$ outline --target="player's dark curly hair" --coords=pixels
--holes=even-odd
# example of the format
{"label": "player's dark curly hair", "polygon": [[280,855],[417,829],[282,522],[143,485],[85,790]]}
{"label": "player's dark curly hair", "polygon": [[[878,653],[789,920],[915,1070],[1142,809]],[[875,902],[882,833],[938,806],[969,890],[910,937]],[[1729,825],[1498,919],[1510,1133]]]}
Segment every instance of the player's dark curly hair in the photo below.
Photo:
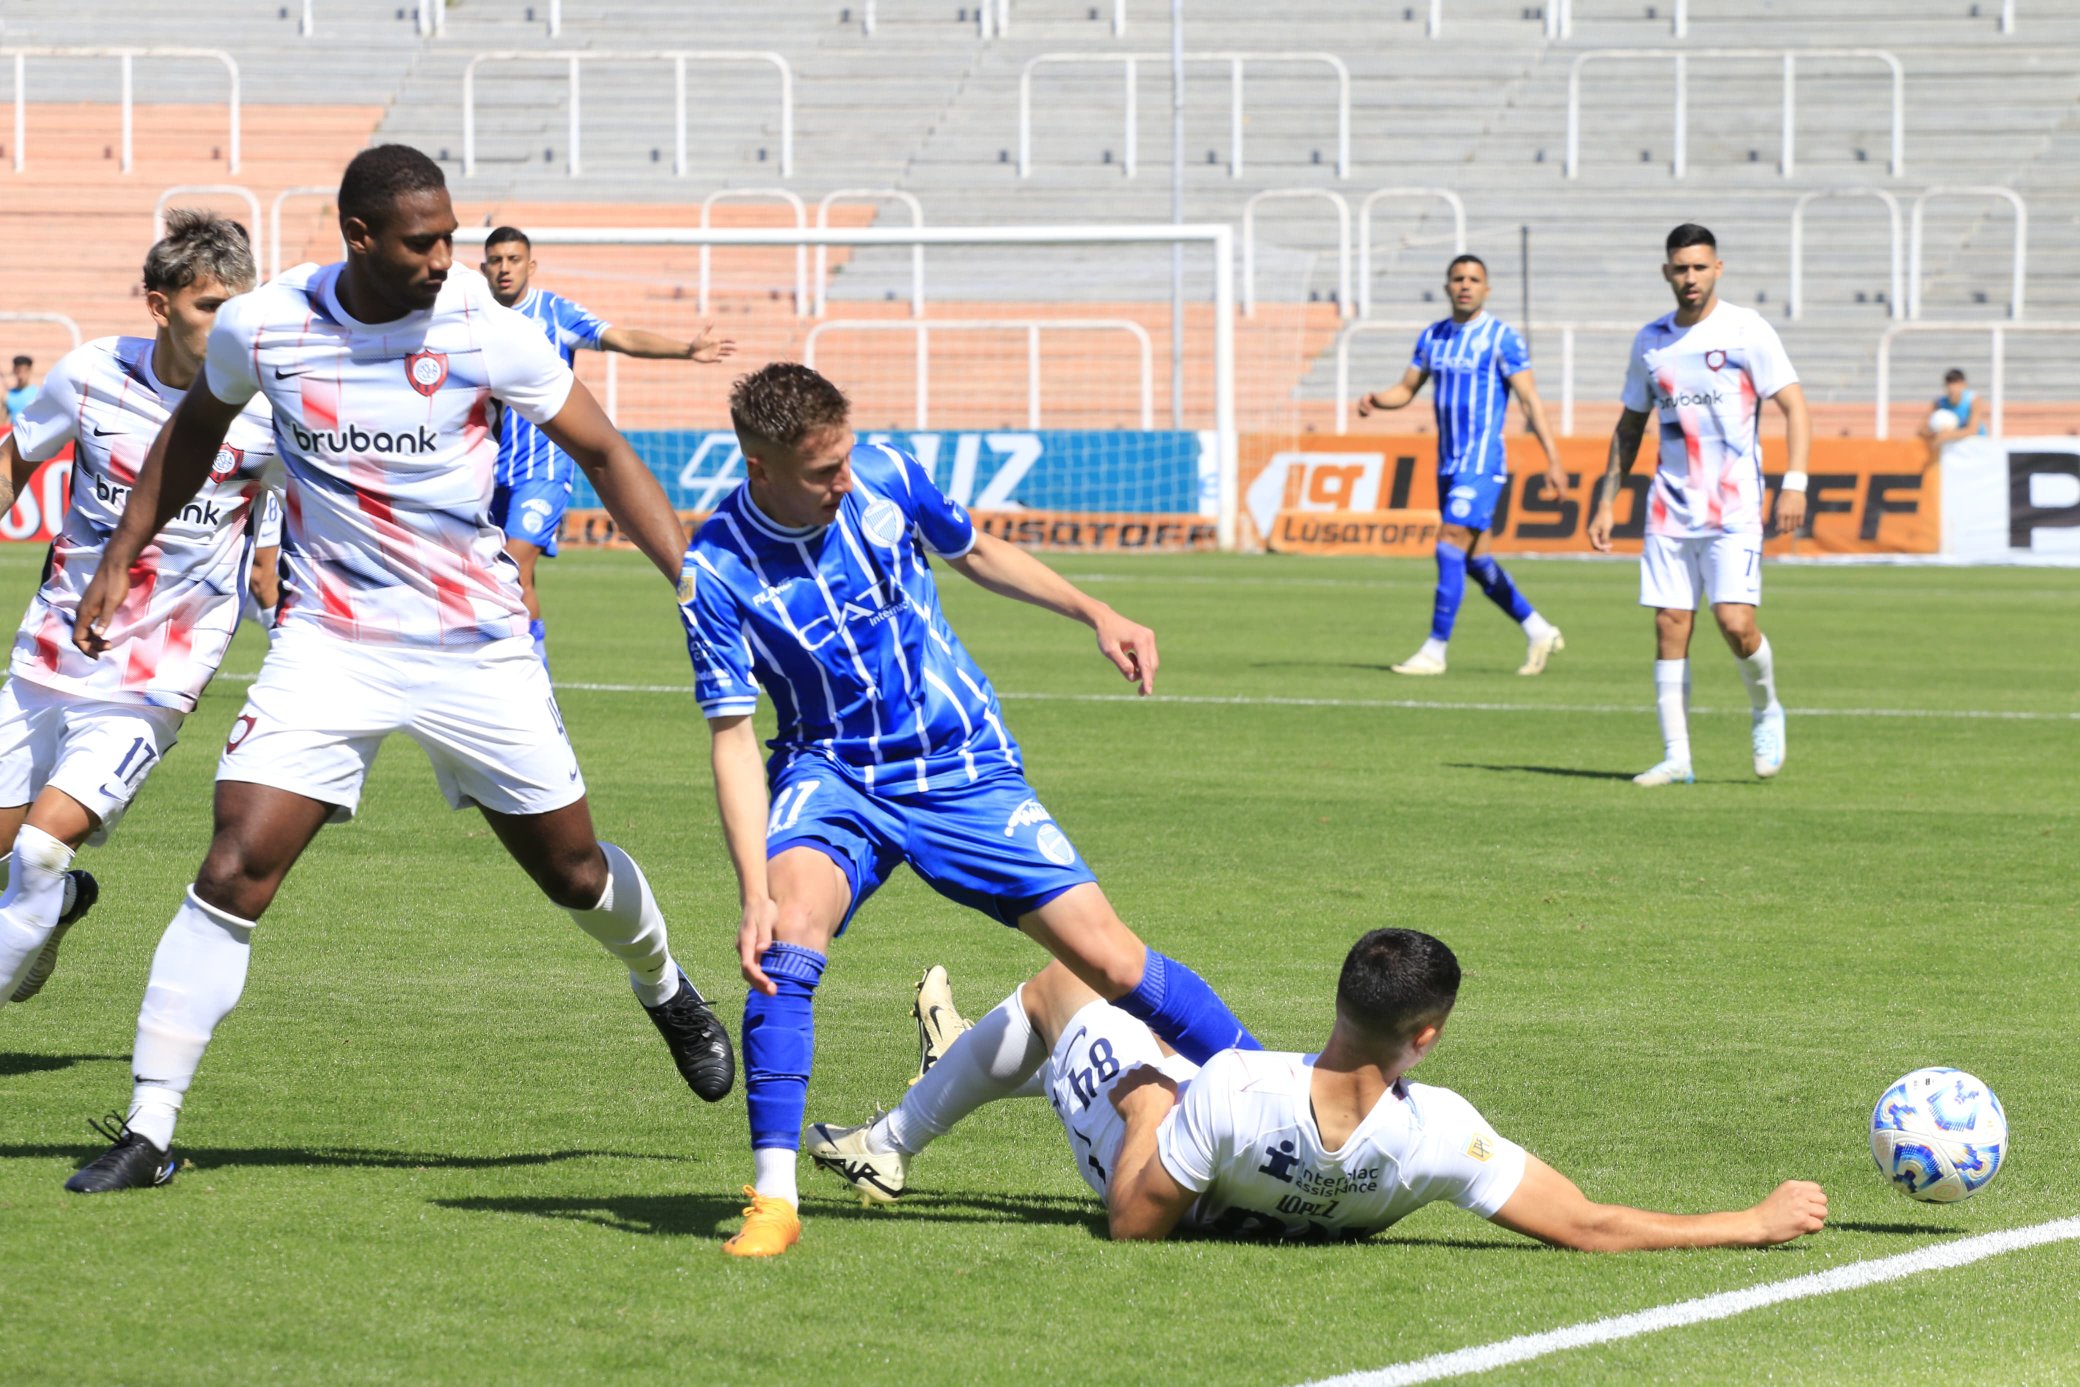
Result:
{"label": "player's dark curly hair", "polygon": [[366,149],[351,160],[342,177],[337,200],[338,213],[343,223],[348,218],[358,219],[371,230],[380,230],[399,199],[412,194],[445,190],[445,178],[437,163],[416,148],[400,144],[383,144]]}
{"label": "player's dark curly hair", "polygon": [[795,362],[774,362],[734,381],[729,398],[730,415],[741,447],[748,456],[763,457],[776,451],[789,453],[809,435],[825,428],[843,425],[849,415],[850,401],[835,385],[811,368]]}
{"label": "player's dark curly hair", "polygon": [[143,284],[147,291],[168,292],[179,290],[207,276],[235,294],[249,291],[256,281],[257,271],[247,229],[237,222],[201,210],[173,208],[163,213],[163,234],[149,252],[143,266]]}
{"label": "player's dark curly hair", "polygon": [[1677,250],[1694,246],[1703,246],[1716,252],[1717,246],[1715,235],[1707,228],[1697,223],[1685,223],[1676,227],[1668,233],[1665,244],[1666,253],[1672,256]]}
{"label": "player's dark curly hair", "polygon": [[1462,974],[1453,950],[1434,937],[1415,930],[1384,927],[1367,933],[1351,949],[1342,968],[1337,995],[1338,1017],[1381,1039],[1404,1040],[1425,1025],[1441,1022],[1455,1002]]}

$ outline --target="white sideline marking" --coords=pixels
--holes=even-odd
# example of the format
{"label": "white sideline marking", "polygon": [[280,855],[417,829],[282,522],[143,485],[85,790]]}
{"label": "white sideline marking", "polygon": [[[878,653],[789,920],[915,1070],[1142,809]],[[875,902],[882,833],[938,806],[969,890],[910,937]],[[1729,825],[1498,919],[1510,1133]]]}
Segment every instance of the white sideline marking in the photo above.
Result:
{"label": "white sideline marking", "polygon": [[1500,1341],[1309,1383],[1304,1387],[1400,1387],[1497,1369],[1564,1351],[1730,1317],[1785,1302],[1863,1288],[1927,1272],[1955,1268],[1997,1255],[2055,1242],[2080,1239],[2080,1217],[2069,1217],[2026,1227],[1973,1236],[1906,1253],[1858,1262],[1824,1271]]}
{"label": "white sideline marking", "polygon": [[[1008,702],[1061,702],[1290,707],[1436,711],[1470,711],[1587,714],[1639,714],[1652,710],[1646,704],[1563,704],[1393,699],[1353,699],[1262,695],[1141,695],[1129,693],[1021,692],[999,690],[999,699]],[[1835,708],[1788,708],[1790,716],[2013,721],[2080,721],[2080,712],[1929,709]],[[568,691],[691,696],[691,684],[638,684],[554,681],[553,688]],[[257,676],[254,672],[220,674],[225,681],[251,683]],[[1712,715],[1747,710],[1693,706],[1692,714]]]}

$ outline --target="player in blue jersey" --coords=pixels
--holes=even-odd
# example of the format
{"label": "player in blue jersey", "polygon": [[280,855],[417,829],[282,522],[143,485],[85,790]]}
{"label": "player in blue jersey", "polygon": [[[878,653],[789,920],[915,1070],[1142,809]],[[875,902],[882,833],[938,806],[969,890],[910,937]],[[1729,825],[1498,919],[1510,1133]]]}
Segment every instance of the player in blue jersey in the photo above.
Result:
{"label": "player in blue jersey", "polygon": [[[536,587],[536,560],[558,553],[558,535],[575,474],[571,460],[516,410],[503,410],[491,517],[507,536],[506,552],[515,560],[537,652],[546,663],[545,633]],[[529,237],[516,227],[500,226],[487,239],[482,269],[497,301],[536,322],[569,366],[579,347],[649,359],[686,359],[709,365],[735,353],[734,340],[716,337],[707,325],[691,343],[639,329],[614,327],[571,300],[530,286],[535,267]]]}
{"label": "player in blue jersey", "polygon": [[[1008,542],[982,533],[913,458],[888,445],[856,446],[844,394],[809,367],[779,362],[736,382],[729,401],[749,480],[725,497],[688,547],[679,594],[700,706],[712,729],[712,761],[722,826],[741,889],[740,960],[750,985],[742,1026],[755,1180],[744,1228],[725,1245],[734,1256],[775,1256],[798,1240],[796,1167],[813,1047],[812,999],[833,939],[897,865],[907,864],[938,892],[1026,932],[1095,990],[1194,1059],[1256,1042],[1197,973],[1145,946],[1114,912],[1083,859],[1033,792],[991,686],[941,613],[930,561],[933,557],[992,592],[1030,602],[1093,627],[1100,650],[1144,695],[1152,690],[1158,663],[1155,637]],[[779,730],[763,767],[751,719],[760,685],[774,702]]]}
{"label": "player in blue jersey", "polygon": [[1484,310],[1490,287],[1483,260],[1463,253],[1448,265],[1446,287],[1453,314],[1423,330],[1402,380],[1386,392],[1365,395],[1356,403],[1359,416],[1406,407],[1431,379],[1438,434],[1438,500],[1442,523],[1435,551],[1438,575],[1431,633],[1415,656],[1391,667],[1396,674],[1433,676],[1445,674],[1447,650],[1470,571],[1487,596],[1521,625],[1527,639],[1527,654],[1519,675],[1541,674],[1551,654],[1565,648],[1561,631],[1536,611],[1489,552],[1490,526],[1508,483],[1505,423],[1510,394],[1516,395],[1527,424],[1547,455],[1546,494],[1558,495],[1566,480],[1555,439],[1545,420],[1522,335]]}

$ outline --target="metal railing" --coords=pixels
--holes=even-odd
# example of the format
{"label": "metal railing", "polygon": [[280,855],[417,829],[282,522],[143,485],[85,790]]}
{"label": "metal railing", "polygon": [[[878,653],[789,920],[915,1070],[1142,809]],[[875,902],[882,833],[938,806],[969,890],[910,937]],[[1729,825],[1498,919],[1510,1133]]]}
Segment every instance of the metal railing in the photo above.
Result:
{"label": "metal railing", "polygon": [[1993,185],[1953,185],[1929,187],[1916,197],[1911,207],[1908,266],[1911,299],[1905,316],[1913,320],[1921,317],[1924,270],[1924,217],[1926,205],[1937,197],[1990,197],[2005,200],[2011,207],[2014,219],[2009,306],[2009,318],[2018,320],[2023,317],[2026,268],[2028,213],[2025,200],[2012,189]]}
{"label": "metal railing", "polygon": [[[1560,435],[1572,435],[1574,422],[1576,333],[1590,332],[1629,336],[1636,334],[1642,324],[1634,323],[1584,321],[1538,324],[1541,333],[1559,332],[1561,341],[1559,377]],[[1419,333],[1431,325],[1430,320],[1383,320],[1361,319],[1346,324],[1335,345],[1334,375],[1336,398],[1336,435],[1343,435],[1349,432],[1351,399],[1349,350],[1353,341],[1361,335],[1389,333]]]}
{"label": "metal railing", "polygon": [[2002,434],[2005,385],[2005,340],[2008,333],[2038,333],[2080,335],[2080,321],[2062,322],[1911,321],[1894,324],[1886,329],[1878,346],[1874,436],[1880,440],[1888,439],[1891,396],[1891,357],[1894,341],[1906,333],[1991,334],[1991,367],[1988,378],[1989,411],[1987,428],[1994,437]]}
{"label": "metal railing", "polygon": [[1800,58],[1869,60],[1885,65],[1891,76],[1892,107],[1889,171],[1894,179],[1904,176],[1904,70],[1897,56],[1884,50],[1857,48],[1824,48],[1801,50],[1727,47],[1686,50],[1668,49],[1592,49],[1577,55],[1569,69],[1565,177],[1574,179],[1579,171],[1581,77],[1589,62],[1605,60],[1671,59],[1675,76],[1674,113],[1673,177],[1683,178],[1687,172],[1688,68],[1690,58],[1775,58],[1782,63],[1782,141],[1779,165],[1781,174],[1788,179],[1795,172],[1795,87],[1797,63]]}
{"label": "metal railing", "polygon": [[227,104],[229,120],[227,172],[239,173],[241,154],[241,75],[235,59],[224,50],[183,47],[0,47],[0,54],[13,57],[14,105],[13,170],[20,173],[25,167],[26,125],[26,59],[30,57],[75,58],[113,57],[120,60],[121,125],[120,168],[125,174],[133,170],[133,131],[134,127],[133,68],[135,58],[204,58],[223,64],[228,76]]}
{"label": "metal railing", "polygon": [[[916,196],[904,190],[889,188],[855,188],[834,190],[819,200],[815,225],[820,229],[827,228],[830,208],[837,202],[890,200],[901,202],[910,210],[912,229],[925,225],[922,204]],[[827,267],[828,246],[818,243],[815,253],[813,316],[820,318],[826,315],[828,278]],[[912,271],[911,312],[913,317],[923,317],[925,312],[924,245],[919,243],[912,246]]]}
{"label": "metal railing", "polygon": [[580,64],[589,61],[632,62],[669,61],[674,68],[674,176],[687,175],[687,121],[686,70],[689,62],[766,64],[775,67],[780,77],[781,121],[780,175],[793,176],[794,110],[793,72],[785,58],[777,52],[752,50],[669,50],[642,52],[604,50],[560,51],[499,50],[475,54],[466,65],[463,79],[464,177],[476,175],[476,121],[475,88],[478,66],[488,62],[564,62],[567,66],[568,114],[567,172],[574,177],[581,173],[580,106]]}
{"label": "metal railing", "polygon": [[1043,331],[1121,331],[1136,339],[1140,365],[1140,429],[1154,429],[1152,344],[1145,328],[1134,320],[1110,318],[1051,318],[1047,319],[956,319],[952,320],[884,319],[832,320],[817,324],[808,334],[803,347],[804,365],[815,367],[817,343],[827,331],[906,331],[916,334],[916,375],[913,428],[923,430],[929,428],[929,336],[943,331],[1025,332],[1027,344],[1027,428],[1042,428],[1040,350]]}
{"label": "metal railing", "polygon": [[[704,197],[700,205],[700,229],[709,231],[711,209],[718,203],[728,201],[735,202],[777,200],[790,207],[794,215],[796,229],[806,228],[806,209],[800,197],[789,190],[780,188],[717,189]],[[795,312],[798,317],[807,316],[809,309],[807,257],[807,243],[798,241],[795,246]],[[697,312],[705,316],[709,311],[711,268],[711,246],[702,243],[698,254]]]}
{"label": "metal railing", "polygon": [[246,225],[249,241],[257,245],[261,227],[261,213],[258,199],[249,189],[241,185],[204,185],[187,184],[168,187],[157,198],[153,211],[151,242],[155,243],[164,236],[164,212],[177,198],[196,197],[234,196],[243,201],[249,210],[250,218]]}
{"label": "metal railing", "polygon": [[1414,197],[1438,198],[1445,202],[1452,213],[1454,228],[1454,255],[1464,254],[1466,250],[1467,218],[1463,199],[1449,189],[1410,186],[1379,188],[1365,196],[1358,208],[1357,297],[1357,317],[1368,318],[1372,310],[1372,209],[1376,202],[1389,198]]}
{"label": "metal railing", "polygon": [[83,342],[83,337],[77,322],[69,316],[61,313],[0,311],[0,323],[44,323],[63,327],[69,335],[72,347],[76,350]]}
{"label": "metal railing", "polygon": [[336,197],[336,188],[324,185],[299,185],[283,189],[272,201],[269,212],[270,277],[279,276],[283,270],[282,225],[284,204],[293,199],[316,196],[331,199]]}
{"label": "metal railing", "polygon": [[[1183,54],[1185,63],[1226,63],[1230,69],[1231,178],[1244,176],[1244,70],[1247,63],[1279,62],[1321,64],[1330,68],[1337,81],[1337,178],[1348,179],[1350,164],[1350,78],[1347,66],[1335,55],[1322,52],[1264,52],[1198,51]],[[1032,77],[1041,65],[1120,63],[1124,69],[1125,110],[1122,161],[1125,177],[1134,178],[1138,167],[1138,117],[1137,76],[1140,63],[1169,63],[1168,53],[1055,53],[1040,54],[1024,63],[1019,80],[1019,177],[1030,177],[1032,166]]]}
{"label": "metal railing", "polygon": [[1890,265],[1888,315],[1896,320],[1907,315],[1903,297],[1903,240],[1901,212],[1896,198],[1885,190],[1863,187],[1843,187],[1806,192],[1795,201],[1790,223],[1790,289],[1788,307],[1789,318],[1794,321],[1803,317],[1804,220],[1809,205],[1817,200],[1858,197],[1873,198],[1883,203],[1888,213],[1890,237]]}
{"label": "metal railing", "polygon": [[1241,223],[1241,248],[1242,270],[1241,299],[1243,317],[1253,317],[1255,310],[1255,218],[1258,205],[1268,201],[1291,200],[1324,200],[1334,209],[1337,235],[1337,301],[1339,317],[1347,319],[1353,316],[1351,269],[1351,212],[1347,201],[1341,194],[1329,189],[1303,187],[1265,190],[1253,195],[1245,202]]}

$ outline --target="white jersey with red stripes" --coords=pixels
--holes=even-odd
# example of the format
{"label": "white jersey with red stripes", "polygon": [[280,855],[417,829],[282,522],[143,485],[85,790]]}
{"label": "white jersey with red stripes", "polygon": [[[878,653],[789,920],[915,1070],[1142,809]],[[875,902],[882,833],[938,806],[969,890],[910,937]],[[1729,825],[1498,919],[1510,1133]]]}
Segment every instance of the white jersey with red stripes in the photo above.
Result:
{"label": "white jersey with red stripes", "polygon": [[108,624],[109,650],[94,658],[72,645],[78,603],[121,516],[148,449],[185,392],[163,385],[152,371],[153,339],[108,336],[74,350],[54,364],[38,397],[16,421],[13,437],[23,459],[41,462],[74,444],[68,511],[50,550],[46,577],[32,600],[13,646],[11,676],[92,700],[139,703],[190,711],[217,670],[238,623],[250,559],[249,513],[265,494],[258,478],[275,459],[275,442],[265,403],[256,401],[235,419],[202,488],[145,548],[131,571],[129,595]]}
{"label": "white jersey with red stripes", "polygon": [[1645,533],[1675,537],[1706,537],[1724,533],[1759,532],[1763,527],[1763,476],[1759,422],[1762,403],[1799,379],[1775,331],[1758,312],[1721,301],[1703,320],[1687,328],[1676,325],[1673,312],[1646,325],[1633,341],[1622,397],[1625,409],[1659,416],[1659,466],[1651,487]]}
{"label": "white jersey with red stripes", "polygon": [[458,269],[449,275],[433,307],[380,324],[358,323],[341,306],[336,290],[344,265],[302,265],[221,308],[211,335],[206,380],[217,398],[233,404],[263,393],[271,403],[287,478],[281,622],[313,622],[344,640],[462,648],[525,633],[529,621],[503,535],[488,518],[499,439],[491,424],[493,398],[538,424],[556,416],[575,379],[536,324],[496,303],[483,277]]}

